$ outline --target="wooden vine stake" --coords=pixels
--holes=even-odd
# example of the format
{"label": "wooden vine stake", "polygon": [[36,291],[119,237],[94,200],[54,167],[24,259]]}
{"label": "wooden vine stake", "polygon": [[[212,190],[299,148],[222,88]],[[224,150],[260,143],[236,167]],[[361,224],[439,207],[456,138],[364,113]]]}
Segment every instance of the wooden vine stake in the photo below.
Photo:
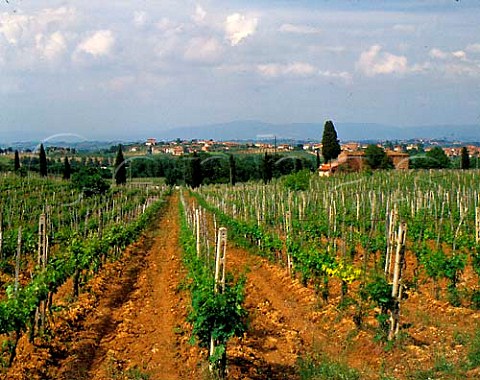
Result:
{"label": "wooden vine stake", "polygon": [[[45,272],[48,259],[48,243],[46,230],[47,222],[45,213],[42,213],[39,218],[38,239],[38,257],[37,261],[39,268]],[[45,300],[41,300],[39,306],[36,311],[36,323],[41,331],[43,331],[45,325],[45,321],[46,307],[47,305]]]}
{"label": "wooden vine stake", "polygon": [[17,244],[16,258],[15,265],[15,272],[14,293],[16,297],[18,295],[19,285],[19,280],[20,262],[21,250],[22,234],[22,230],[21,225],[18,229]]}
{"label": "wooden vine stake", "polygon": [[197,258],[201,257],[200,256],[201,245],[200,244],[200,221],[199,208],[195,209],[195,219],[196,239],[196,248]]}
{"label": "wooden vine stake", "polygon": [[392,209],[387,213],[386,230],[386,236],[387,244],[385,260],[385,265],[384,272],[387,277],[391,272],[392,257],[395,245],[395,238],[396,214],[396,210]]}
{"label": "wooden vine stake", "polygon": [[286,214],[286,226],[285,224],[286,230],[286,244],[287,264],[287,270],[290,277],[292,274],[293,263],[291,258],[291,254],[288,248],[288,244],[290,240],[292,224],[291,212],[289,210]]}
{"label": "wooden vine stake", "polygon": [[1,210],[0,213],[0,259],[2,260],[4,259],[3,254],[3,210]]}
{"label": "wooden vine stake", "polygon": [[[217,245],[216,248],[215,271],[214,294],[224,293],[225,289],[226,260],[227,233],[227,229],[224,227],[220,227],[218,231]],[[222,353],[222,358],[216,363],[210,363],[209,370],[213,373],[218,370],[218,374],[221,379],[225,378],[226,362],[226,350]],[[217,343],[211,335],[210,344],[210,351],[209,353],[210,357],[214,356],[215,348]]]}
{"label": "wooden vine stake", "polygon": [[392,340],[398,335],[399,329],[400,303],[402,296],[402,284],[401,284],[403,268],[405,257],[405,247],[407,227],[403,221],[399,226],[396,240],[394,268],[392,292],[392,297],[394,300],[394,305],[390,319],[390,329],[388,337],[388,340]]}
{"label": "wooden vine stake", "polygon": [[475,219],[476,243],[479,244],[480,242],[480,207],[477,207],[476,210],[475,215]]}
{"label": "wooden vine stake", "polygon": [[46,222],[46,217],[45,213],[42,213],[39,218],[38,239],[38,253],[37,264],[43,269],[45,269],[47,261],[47,245]]}

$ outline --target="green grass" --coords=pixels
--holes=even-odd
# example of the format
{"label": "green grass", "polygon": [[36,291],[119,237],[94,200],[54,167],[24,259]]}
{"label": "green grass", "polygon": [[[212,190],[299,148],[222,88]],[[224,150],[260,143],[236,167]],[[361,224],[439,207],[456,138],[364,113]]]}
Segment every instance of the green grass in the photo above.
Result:
{"label": "green grass", "polygon": [[323,355],[317,355],[313,356],[308,356],[304,358],[300,358],[298,361],[298,370],[301,380],[361,380],[360,373],[356,370],[349,367],[346,364],[331,360]]}
{"label": "green grass", "polygon": [[474,335],[471,339],[469,343],[468,350],[467,358],[468,360],[468,364],[470,368],[476,368],[480,366],[480,329],[477,329]]}

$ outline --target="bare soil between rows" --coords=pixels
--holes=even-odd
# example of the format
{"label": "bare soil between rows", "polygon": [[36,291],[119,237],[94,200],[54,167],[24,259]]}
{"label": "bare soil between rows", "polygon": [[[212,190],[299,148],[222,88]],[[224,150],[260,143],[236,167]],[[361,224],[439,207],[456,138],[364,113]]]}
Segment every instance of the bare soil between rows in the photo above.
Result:
{"label": "bare soil between rows", "polygon": [[185,276],[181,262],[181,253],[178,242],[179,225],[177,198],[172,197],[155,226],[145,236],[127,249],[121,260],[106,265],[98,276],[91,280],[84,288],[77,301],[72,304],[68,302],[71,284],[66,284],[56,296],[56,307],[64,310],[55,314],[51,327],[51,336],[36,340],[34,347],[28,343],[25,336],[21,340],[14,366],[1,378],[10,380],[45,379],[85,380],[102,379],[128,379],[141,374],[149,375],[151,379],[197,379],[200,371],[201,352],[189,343],[189,326],[185,323],[189,301],[179,285],[184,281]]}
{"label": "bare soil between rows", "polygon": [[[65,284],[55,296],[56,311],[51,320],[49,334],[31,345],[24,336],[20,341],[14,365],[0,376],[3,380],[57,379],[61,380],[152,379],[208,379],[206,351],[190,344],[191,326],[186,322],[190,301],[184,286],[186,282],[179,237],[179,218],[178,195],[174,194],[151,229],[139,241],[127,248],[121,260],[105,265],[98,275],[87,283],[77,301],[70,301],[71,283]],[[314,290],[291,278],[283,268],[230,243],[227,252],[227,266],[230,271],[247,276],[245,308],[249,311],[248,329],[243,337],[232,339],[227,346],[228,379],[298,379],[298,359],[316,352],[346,363],[360,371],[362,379],[379,379],[382,373],[404,380],[415,369],[432,367],[439,355],[453,362],[465,357],[467,341],[462,343],[458,335],[471,333],[478,323],[478,313],[465,308],[455,308],[443,301],[436,301],[424,293],[413,293],[405,303],[402,313],[409,326],[404,328],[408,338],[390,350],[374,340],[376,323],[371,310],[362,330],[358,330],[353,323],[351,307],[339,308],[340,287],[333,284],[329,304],[322,304]],[[469,378],[480,378],[478,372],[471,372]]]}

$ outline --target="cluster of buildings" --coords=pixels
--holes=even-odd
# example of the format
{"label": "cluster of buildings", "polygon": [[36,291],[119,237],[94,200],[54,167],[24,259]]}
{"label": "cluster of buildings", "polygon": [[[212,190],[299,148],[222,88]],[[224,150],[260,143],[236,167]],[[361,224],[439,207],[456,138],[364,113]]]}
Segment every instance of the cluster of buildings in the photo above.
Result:
{"label": "cluster of buildings", "polygon": [[[196,152],[234,152],[240,154],[251,154],[281,152],[288,152],[299,148],[291,144],[286,144],[282,143],[277,145],[264,142],[248,142],[226,141],[202,140],[177,140],[166,142],[159,142],[154,138],[149,138],[145,143],[145,148],[138,144],[132,145],[128,148],[131,153],[135,153],[147,150],[151,154],[161,153],[168,154],[175,156],[180,156]],[[317,144],[314,149],[319,149],[322,144]],[[303,144],[301,149],[304,149]]]}
{"label": "cluster of buildings", "polygon": [[[320,176],[328,176],[343,167],[351,171],[361,171],[366,168],[365,152],[362,150],[351,151],[343,149],[337,159],[330,163],[323,164],[318,168]],[[407,153],[399,152],[391,150],[386,150],[387,157],[391,160],[393,165],[396,170],[405,170],[409,169],[409,154]]]}
{"label": "cluster of buildings", "polygon": [[[443,149],[448,157],[460,157],[463,147],[444,147]],[[467,145],[466,147],[470,157],[471,158],[480,156],[480,148],[479,146],[471,145]],[[429,147],[424,150],[429,151]]]}
{"label": "cluster of buildings", "polygon": [[[196,152],[233,152],[241,154],[284,153],[301,150],[313,154],[321,152],[322,144],[318,142],[290,143],[281,142],[277,143],[260,141],[252,142],[197,140],[183,141],[179,139],[167,142],[159,142],[154,138],[149,138],[144,144],[150,154],[162,153],[174,156],[180,156]],[[413,141],[391,143],[387,142],[378,144],[385,152],[396,170],[405,170],[409,168],[409,154],[420,149],[427,152],[437,146],[441,147],[450,158],[461,156],[462,145],[458,143],[450,143],[439,141],[419,140]],[[348,142],[341,145],[342,151],[337,160],[330,163],[321,165],[318,172],[322,175],[329,175],[342,167],[352,171],[359,171],[365,168],[366,163],[364,150],[369,144],[357,142]],[[466,145],[470,157],[480,157],[480,146],[472,145]],[[134,152],[142,150],[142,146],[132,146],[129,151]]]}

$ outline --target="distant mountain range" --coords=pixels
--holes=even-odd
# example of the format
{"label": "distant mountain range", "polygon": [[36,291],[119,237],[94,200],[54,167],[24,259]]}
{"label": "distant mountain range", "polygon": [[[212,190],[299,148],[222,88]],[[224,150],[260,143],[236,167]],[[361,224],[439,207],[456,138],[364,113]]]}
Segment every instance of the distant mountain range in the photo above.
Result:
{"label": "distant mountain range", "polygon": [[[187,139],[239,140],[255,140],[276,138],[286,140],[321,140],[323,131],[323,123],[309,123],[275,124],[258,121],[234,121],[234,122],[197,126],[176,128],[158,133],[155,137],[160,140],[171,140],[176,138]],[[480,141],[480,125],[449,125],[406,127],[398,127],[380,124],[366,123],[345,123],[337,122],[335,126],[339,139],[343,142],[353,140],[359,141],[366,140],[403,140],[419,138],[432,139],[444,139],[450,141]]]}
{"label": "distant mountain range", "polygon": [[[132,129],[127,135],[115,136],[113,131],[111,138],[106,137],[93,140],[74,141],[50,140],[44,145],[68,146],[87,151],[105,149],[122,142],[144,142],[147,137],[153,137],[160,141],[169,141],[179,138],[183,140],[200,139],[212,139],[217,141],[238,140],[250,141],[267,140],[271,141],[275,138],[279,141],[320,141],[323,133],[323,123],[305,123],[277,124],[248,120],[214,124],[175,128],[166,130],[155,129],[141,130]],[[408,127],[399,127],[381,124],[367,123],[350,123],[334,122],[339,139],[343,142],[354,141],[427,139],[468,142],[480,142],[480,125],[447,125]],[[35,149],[39,144],[40,140],[26,139],[22,142],[18,140],[9,140],[17,142],[3,143],[0,138],[0,147],[13,147],[13,149]]]}

